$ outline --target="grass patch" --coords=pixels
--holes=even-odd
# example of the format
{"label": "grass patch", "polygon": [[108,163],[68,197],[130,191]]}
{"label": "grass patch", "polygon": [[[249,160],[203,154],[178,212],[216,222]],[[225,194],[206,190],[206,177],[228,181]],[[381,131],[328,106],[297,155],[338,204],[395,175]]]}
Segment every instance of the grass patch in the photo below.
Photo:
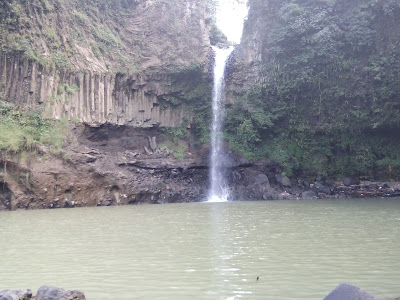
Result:
{"label": "grass patch", "polygon": [[185,156],[186,151],[187,153],[188,146],[184,141],[174,140],[176,141],[169,140],[159,145],[161,149],[164,146],[171,150],[172,154],[175,158],[180,160],[184,160]]}
{"label": "grass patch", "polygon": [[61,47],[61,41],[58,36],[54,29],[52,28],[46,28],[43,33],[50,42],[55,49],[56,47],[56,49]]}
{"label": "grass patch", "polygon": [[68,124],[67,119],[62,119],[57,121],[49,120],[45,120],[40,113],[26,109],[14,107],[4,103],[0,103],[0,153],[19,154],[26,152],[32,152],[37,150],[39,146],[46,146],[52,154],[60,154],[67,134]]}

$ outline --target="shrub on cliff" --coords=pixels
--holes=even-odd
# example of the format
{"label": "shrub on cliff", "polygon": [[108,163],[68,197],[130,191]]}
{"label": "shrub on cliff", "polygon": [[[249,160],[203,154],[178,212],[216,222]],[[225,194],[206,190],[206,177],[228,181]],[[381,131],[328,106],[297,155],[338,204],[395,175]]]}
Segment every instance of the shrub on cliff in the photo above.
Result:
{"label": "shrub on cliff", "polygon": [[[252,154],[261,157],[275,158],[284,166],[288,174],[325,172],[330,175],[373,175],[378,161],[394,160],[399,154],[400,100],[400,41],[400,2],[377,0],[355,1],[333,0],[314,1],[306,0],[249,0],[250,10],[243,38],[244,47],[249,47],[248,51],[254,51],[254,36],[258,43],[260,66],[259,80],[253,87],[254,91],[245,93],[242,98],[228,110],[227,136],[233,140],[244,122],[251,122],[254,129],[249,134],[258,138],[245,138],[251,145]],[[258,122],[259,111],[270,119],[271,123]]]}
{"label": "shrub on cliff", "polygon": [[4,103],[0,103],[0,153],[15,155],[24,152],[31,152],[36,150],[41,145],[47,146],[52,154],[60,154],[64,141],[67,127],[67,121],[64,119],[57,121],[45,120],[38,111],[36,112],[13,107]]}

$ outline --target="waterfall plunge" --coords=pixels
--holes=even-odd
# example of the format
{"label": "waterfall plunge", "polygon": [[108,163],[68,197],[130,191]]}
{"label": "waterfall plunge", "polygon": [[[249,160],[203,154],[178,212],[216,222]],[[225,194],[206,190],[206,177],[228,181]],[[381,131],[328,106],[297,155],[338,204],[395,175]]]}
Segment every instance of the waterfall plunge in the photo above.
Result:
{"label": "waterfall plunge", "polygon": [[224,116],[224,79],[226,63],[233,50],[233,47],[222,49],[216,47],[212,47],[215,53],[214,78],[214,84],[212,105],[213,115],[213,120],[211,132],[211,153],[210,184],[210,191],[208,199],[208,202],[223,202],[228,201],[229,193],[227,185],[223,175],[223,157],[222,153],[223,149],[223,141],[222,132]]}

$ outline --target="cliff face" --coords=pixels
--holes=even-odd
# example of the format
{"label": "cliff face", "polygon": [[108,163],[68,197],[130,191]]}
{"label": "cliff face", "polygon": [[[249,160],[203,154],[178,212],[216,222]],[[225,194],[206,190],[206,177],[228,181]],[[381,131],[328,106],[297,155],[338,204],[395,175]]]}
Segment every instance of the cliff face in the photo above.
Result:
{"label": "cliff face", "polygon": [[[194,149],[183,158],[176,159],[172,154],[172,148],[168,149],[165,145],[169,141],[168,137],[160,135],[159,129],[139,129],[126,126],[122,127],[109,125],[95,128],[78,124],[72,126],[68,132],[67,142],[64,146],[61,155],[51,155],[46,148],[41,148],[40,153],[9,157],[2,161],[0,168],[0,210],[51,208],[64,208],[91,206],[104,206],[151,203],[156,204],[172,202],[186,202],[199,201],[206,198],[207,186],[207,160],[203,161]],[[149,144],[149,138],[153,138],[157,143],[153,151]],[[148,147],[148,152],[144,151],[144,147]]]}
{"label": "cliff face", "polygon": [[208,51],[209,43],[210,2],[206,0],[202,1],[188,0],[181,1],[147,0],[118,0],[114,1],[94,0],[83,1],[73,0],[60,1],[56,0],[4,0],[0,7],[0,49],[4,52],[20,54],[27,59],[39,62],[45,66],[54,66],[58,69],[68,69],[76,71],[90,71],[98,73],[133,73],[151,69],[161,71],[204,62]]}
{"label": "cliff face", "polygon": [[197,72],[196,77],[206,77],[209,50],[207,1],[116,1],[112,5],[102,1],[35,1],[15,1],[3,2],[0,23],[1,38],[0,79],[0,99],[19,105],[26,105],[44,112],[46,117],[58,119],[64,117],[97,126],[106,123],[139,127],[150,127],[154,126],[171,127],[181,125],[185,117],[190,120],[190,110],[183,104],[189,98],[185,95],[188,86],[193,84],[192,79],[183,77],[189,72]]}
{"label": "cliff face", "polygon": [[[178,81],[177,76],[186,72],[141,74],[125,75],[121,74],[113,75],[105,73],[101,74],[90,72],[66,72],[58,70],[47,70],[36,63],[17,57],[11,57],[4,54],[0,60],[0,85],[3,99],[17,105],[28,106],[34,109],[42,110],[47,118],[59,119],[63,117],[95,126],[107,123],[111,124],[145,128],[155,126],[172,127],[181,125],[185,116],[190,119],[191,110],[183,104],[189,104],[185,95],[185,86],[195,84],[191,78],[185,78],[186,82]],[[179,98],[180,102],[169,102],[172,97]],[[198,76],[202,76],[202,69],[197,67]]]}
{"label": "cliff face", "polygon": [[87,0],[4,0],[0,5],[0,209],[39,208],[196,201],[204,199],[207,183],[207,151],[197,146],[207,141],[210,112],[211,81],[208,74],[210,45],[209,38],[210,12],[212,1],[183,0]]}
{"label": "cliff face", "polygon": [[269,158],[279,162],[287,175],[308,176],[312,177],[319,173],[335,177],[352,176],[374,179],[398,178],[400,171],[399,134],[399,106],[400,90],[396,80],[400,75],[400,23],[396,17],[400,12],[399,1],[309,1],[305,0],[287,1],[271,1],[249,0],[249,14],[241,44],[234,53],[228,77],[229,99],[232,104],[227,113],[226,134],[233,147],[249,157],[260,159]]}

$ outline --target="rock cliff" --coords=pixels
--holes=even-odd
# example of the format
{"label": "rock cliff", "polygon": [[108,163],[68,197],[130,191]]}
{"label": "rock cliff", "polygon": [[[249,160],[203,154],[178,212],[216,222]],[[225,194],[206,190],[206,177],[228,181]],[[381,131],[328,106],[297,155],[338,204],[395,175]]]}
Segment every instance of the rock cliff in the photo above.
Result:
{"label": "rock cliff", "polygon": [[[184,77],[188,70],[194,70],[206,78],[209,50],[209,15],[207,1],[116,1],[111,5],[101,1],[90,1],[86,3],[72,0],[64,1],[38,1],[7,1],[2,4],[0,23],[0,99],[19,105],[25,105],[42,110],[47,117],[57,119],[65,117],[96,126],[106,123],[139,127],[150,127],[154,126],[169,127],[178,126],[182,123],[184,116],[190,117],[190,111],[181,105],[187,97],[182,89],[185,80],[189,82],[193,79]],[[171,98],[182,100],[170,102]]]}
{"label": "rock cliff", "polygon": [[[146,74],[140,73],[129,75],[119,74],[113,75],[105,73],[99,74],[90,71],[75,73],[54,69],[48,70],[37,63],[16,56],[3,55],[0,60],[0,83],[3,99],[20,106],[26,106],[43,111],[47,118],[59,119],[64,117],[95,126],[106,124],[124,125],[142,128],[158,126],[165,127],[172,127],[181,125],[185,116],[190,119],[191,112],[188,107],[188,97],[183,86],[194,83],[192,78],[182,78],[186,71],[177,71],[173,73],[156,73]],[[199,72],[199,76],[203,76],[201,68],[193,70]],[[177,99],[181,102],[170,102],[171,98]]]}
{"label": "rock cliff", "polygon": [[334,178],[350,176],[375,180],[398,180],[400,172],[399,133],[399,104],[400,90],[396,80],[400,75],[400,47],[398,42],[400,35],[400,23],[396,17],[400,12],[400,4],[396,1],[320,1],[316,2],[303,0],[289,1],[271,1],[249,0],[249,13],[245,26],[241,43],[235,51],[228,74],[228,98],[230,106],[227,111],[226,134],[231,146],[246,156],[255,159],[271,159],[279,163],[287,176],[315,178],[319,172]]}
{"label": "rock cliff", "polygon": [[[0,3],[0,210],[197,201],[205,200],[208,183],[208,148],[212,90],[209,72],[211,60],[209,32],[212,25],[212,0],[116,0],[111,2],[103,0],[5,0]],[[230,60],[227,75],[227,113],[225,132],[228,144],[225,171],[233,198],[246,200],[342,197],[395,196],[400,193],[400,186],[383,183],[373,184],[367,180],[395,180],[400,178],[399,102],[400,46],[400,24],[395,17],[400,11],[400,7],[396,1],[368,1],[364,4],[339,0],[316,3],[308,1],[271,1],[249,0],[249,13],[242,40]],[[333,181],[344,177],[351,178],[342,183]]]}
{"label": "rock cliff", "polygon": [[[213,1],[181,0],[117,0],[112,2],[100,0],[79,1],[75,0],[7,0],[0,3],[0,171],[0,209],[41,208],[195,201],[203,200],[207,182],[207,154],[194,145],[196,139],[207,139],[211,88],[211,81],[209,77],[210,53],[209,31]],[[61,123],[64,129],[54,131]]]}

